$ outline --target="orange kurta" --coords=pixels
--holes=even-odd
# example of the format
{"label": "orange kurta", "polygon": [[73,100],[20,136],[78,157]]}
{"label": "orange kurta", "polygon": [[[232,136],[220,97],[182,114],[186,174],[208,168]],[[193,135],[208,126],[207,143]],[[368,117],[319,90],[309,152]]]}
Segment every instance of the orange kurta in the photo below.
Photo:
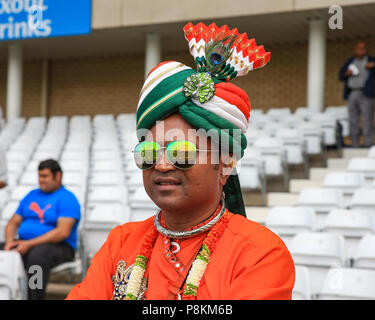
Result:
{"label": "orange kurta", "polygon": [[[267,228],[249,220],[240,215],[229,213],[229,223],[210,259],[208,266],[198,289],[197,299],[225,299],[229,300],[244,299],[291,299],[295,276],[294,264],[290,254],[282,240]],[[133,264],[142,244],[143,237],[153,226],[153,217],[141,222],[131,222],[114,228],[110,233],[106,241],[93,259],[87,274],[83,281],[75,286],[69,294],[66,299],[111,299],[113,294],[112,277],[116,271],[118,260],[124,260],[128,266]],[[170,240],[160,233],[157,239],[151,257],[148,263],[145,275],[148,279],[148,288],[144,298],[158,300],[175,299],[208,231],[197,236],[180,241],[180,251],[174,255],[171,251],[176,247],[170,245]]]}

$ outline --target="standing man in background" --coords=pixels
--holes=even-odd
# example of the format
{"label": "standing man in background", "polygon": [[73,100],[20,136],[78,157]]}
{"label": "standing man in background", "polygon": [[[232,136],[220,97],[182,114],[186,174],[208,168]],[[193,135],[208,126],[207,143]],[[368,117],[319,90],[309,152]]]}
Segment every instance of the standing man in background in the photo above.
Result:
{"label": "standing man in background", "polygon": [[339,75],[339,80],[345,82],[344,91],[344,99],[348,101],[349,120],[350,130],[350,135],[352,147],[359,147],[360,127],[360,113],[362,116],[362,122],[364,141],[364,147],[371,147],[373,144],[373,114],[375,90],[375,58],[368,55],[366,42],[360,41],[356,43],[354,56],[347,60],[340,70]]}

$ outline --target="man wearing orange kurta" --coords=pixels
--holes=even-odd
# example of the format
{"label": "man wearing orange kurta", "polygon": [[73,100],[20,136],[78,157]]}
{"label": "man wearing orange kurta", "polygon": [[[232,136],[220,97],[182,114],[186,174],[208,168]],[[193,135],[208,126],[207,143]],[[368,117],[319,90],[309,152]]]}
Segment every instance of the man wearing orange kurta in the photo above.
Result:
{"label": "man wearing orange kurta", "polygon": [[66,299],[116,299],[121,300],[154,299],[168,300],[183,299],[291,299],[295,276],[293,260],[281,239],[265,227],[246,219],[245,211],[236,170],[236,160],[242,157],[247,144],[245,135],[250,114],[250,103],[246,93],[228,81],[253,69],[264,66],[270,59],[270,53],[243,34],[239,34],[237,29],[229,30],[227,26],[219,28],[214,24],[207,26],[201,23],[195,26],[190,23],[183,28],[197,66],[198,72],[178,62],[171,61],[160,64],[150,71],[141,92],[137,112],[137,133],[140,143],[134,148],[134,158],[139,168],[143,170],[143,181],[147,193],[160,209],[156,215],[144,221],[127,223],[112,230],[103,246],[94,257],[84,280],[73,288]]}

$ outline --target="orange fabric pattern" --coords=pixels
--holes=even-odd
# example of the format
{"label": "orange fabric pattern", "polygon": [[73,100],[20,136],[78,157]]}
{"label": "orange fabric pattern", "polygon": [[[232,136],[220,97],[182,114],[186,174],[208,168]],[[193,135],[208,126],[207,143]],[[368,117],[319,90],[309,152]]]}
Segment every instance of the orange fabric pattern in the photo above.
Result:
{"label": "orange fabric pattern", "polygon": [[[229,213],[229,224],[219,241],[198,289],[197,300],[232,300],[291,299],[295,277],[294,264],[291,256],[285,245],[279,237],[266,228],[239,215]],[[110,233],[106,241],[93,259],[87,274],[83,281],[75,286],[69,294],[66,299],[71,300],[107,300],[112,299],[113,293],[112,277],[116,271],[118,261],[124,260],[129,267],[133,263],[142,243],[142,238],[153,225],[153,217],[141,222],[131,222],[114,228]],[[156,300],[175,300],[179,291],[208,231],[192,238],[178,241],[181,250],[173,255],[172,251],[176,248],[169,239],[159,234],[144,276],[148,279],[148,288],[145,294],[145,299]]]}

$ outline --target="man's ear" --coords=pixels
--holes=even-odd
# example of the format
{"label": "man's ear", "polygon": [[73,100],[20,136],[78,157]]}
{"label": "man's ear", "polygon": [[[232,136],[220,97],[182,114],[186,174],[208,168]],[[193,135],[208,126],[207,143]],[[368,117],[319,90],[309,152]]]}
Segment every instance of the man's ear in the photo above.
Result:
{"label": "man's ear", "polygon": [[62,180],[62,173],[59,171],[55,173],[54,181],[55,180]]}
{"label": "man's ear", "polygon": [[227,180],[236,166],[237,162],[236,157],[233,155],[228,154],[226,155],[222,155],[221,160],[221,167],[220,178],[220,182],[222,185],[223,186],[225,185]]}

